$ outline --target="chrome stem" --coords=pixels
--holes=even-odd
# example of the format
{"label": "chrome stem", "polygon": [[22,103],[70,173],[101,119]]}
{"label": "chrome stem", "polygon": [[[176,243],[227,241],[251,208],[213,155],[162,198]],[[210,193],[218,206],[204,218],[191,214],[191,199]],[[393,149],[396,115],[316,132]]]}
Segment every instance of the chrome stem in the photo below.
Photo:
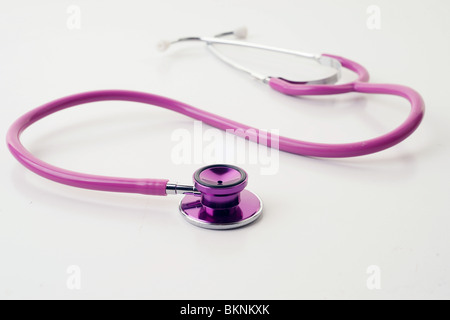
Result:
{"label": "chrome stem", "polygon": [[194,186],[186,185],[175,183],[167,183],[166,188],[166,194],[170,195],[185,194],[200,194],[200,192],[196,190]]}

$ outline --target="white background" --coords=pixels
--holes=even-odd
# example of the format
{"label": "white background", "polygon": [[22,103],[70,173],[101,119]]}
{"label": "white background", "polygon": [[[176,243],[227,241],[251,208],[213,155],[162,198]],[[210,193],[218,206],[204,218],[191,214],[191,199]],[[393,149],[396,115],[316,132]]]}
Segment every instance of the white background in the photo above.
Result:
{"label": "white background", "polygon": [[[249,40],[309,52],[325,52],[350,58],[369,68],[371,81],[409,85],[421,93],[427,106],[425,119],[417,131],[400,145],[374,155],[338,160],[308,158],[280,152],[277,174],[261,175],[261,164],[240,163],[250,174],[249,188],[264,200],[264,217],[250,227],[223,232],[200,229],[185,222],[178,212],[179,196],[163,197],[105,193],[73,188],[48,181],[26,170],[9,154],[4,142],[0,147],[0,298],[64,298],[236,299],[365,298],[450,298],[450,278],[449,121],[450,109],[448,99],[450,5],[448,1],[75,1],[3,1],[0,5],[0,123],[2,137],[16,117],[44,103],[69,94],[98,89],[129,89],[164,95],[256,127],[280,130],[280,135],[321,142],[349,142],[376,136],[395,128],[408,114],[409,104],[400,98],[352,94],[317,98],[295,98],[282,95],[219,62],[199,43],[182,44],[161,55],[154,47],[159,40],[194,35],[210,35],[245,25],[249,28]],[[193,131],[193,120],[169,111],[133,103],[104,102],[73,108],[45,119],[24,132],[23,141],[34,154],[55,165],[83,172],[117,176],[159,178],[190,183],[192,172],[206,163],[173,164],[171,153],[176,143],[170,137],[180,127]],[[67,289],[67,268],[73,264],[81,268],[81,290]],[[367,269],[374,264],[381,269],[381,290],[367,289]],[[367,28],[369,5],[376,5],[381,9],[380,31]],[[80,29],[68,29],[68,6],[77,5],[81,11]],[[289,68],[281,56],[271,66]]]}

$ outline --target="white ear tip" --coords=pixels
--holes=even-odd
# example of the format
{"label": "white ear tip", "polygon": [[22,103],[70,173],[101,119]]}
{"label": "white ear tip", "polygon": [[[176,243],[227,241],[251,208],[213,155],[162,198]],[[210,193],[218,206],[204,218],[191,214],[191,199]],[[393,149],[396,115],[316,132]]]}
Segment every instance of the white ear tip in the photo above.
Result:
{"label": "white ear tip", "polygon": [[236,29],[235,29],[233,33],[234,33],[235,36],[239,39],[244,39],[248,36],[247,35],[248,32],[246,27],[241,27]]}
{"label": "white ear tip", "polygon": [[168,41],[163,40],[159,42],[158,41],[157,47],[156,47],[158,51],[162,52],[166,51],[169,47],[170,46],[170,42]]}

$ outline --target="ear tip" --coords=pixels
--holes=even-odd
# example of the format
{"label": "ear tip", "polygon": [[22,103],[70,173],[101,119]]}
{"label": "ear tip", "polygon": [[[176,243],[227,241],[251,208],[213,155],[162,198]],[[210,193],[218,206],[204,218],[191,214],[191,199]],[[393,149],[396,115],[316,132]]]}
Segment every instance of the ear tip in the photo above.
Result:
{"label": "ear tip", "polygon": [[247,37],[248,31],[245,25],[234,30],[234,35],[239,39],[245,39]]}
{"label": "ear tip", "polygon": [[170,46],[170,42],[165,40],[160,40],[162,41],[159,41],[156,47],[158,51],[162,52],[166,51],[169,47]]}

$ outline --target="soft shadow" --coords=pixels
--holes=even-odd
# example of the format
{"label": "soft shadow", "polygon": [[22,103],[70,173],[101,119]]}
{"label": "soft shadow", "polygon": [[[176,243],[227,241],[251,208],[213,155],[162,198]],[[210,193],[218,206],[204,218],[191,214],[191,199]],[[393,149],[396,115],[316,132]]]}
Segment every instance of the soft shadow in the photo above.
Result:
{"label": "soft shadow", "polygon": [[[433,153],[438,152],[440,147],[437,142],[443,136],[437,131],[441,131],[443,127],[440,119],[433,119],[439,121],[439,125],[432,127],[432,132],[428,132],[428,143],[421,145],[412,152],[405,150],[404,144],[414,138],[415,132],[403,141],[392,147],[374,154],[356,157],[344,158],[322,158],[306,156],[300,156],[298,160],[313,163],[319,166],[336,167],[346,170],[385,174],[394,177],[398,177],[405,178],[414,172],[416,162],[421,158],[428,157]],[[303,96],[287,97],[285,98],[298,100],[299,104],[298,108],[303,112],[312,113],[310,111],[318,108],[322,109],[335,109],[337,106],[346,115],[350,112],[359,117],[361,122],[373,128],[378,132],[382,132],[378,136],[385,134],[394,129],[386,126],[383,122],[371,117],[367,111],[367,107],[369,96],[357,93],[351,93],[343,95],[315,96]],[[286,153],[288,157],[299,157],[296,154]],[[404,121],[409,113],[409,107],[408,111],[398,125]],[[423,124],[416,130],[423,130]],[[384,152],[386,154],[381,157],[380,154]],[[410,104],[406,100],[405,104]],[[337,115],[333,113],[333,118]],[[280,94],[276,92],[273,94]]]}
{"label": "soft shadow", "polygon": [[157,215],[160,219],[177,208],[177,199],[167,199],[167,197],[150,196],[135,194],[115,193],[81,189],[63,185],[45,179],[34,174],[17,164],[12,171],[10,177],[13,187],[22,194],[31,199],[37,199],[55,207],[61,208],[62,212],[66,207],[78,208],[77,214],[84,215],[100,215],[105,217],[121,219],[125,216],[134,215],[152,214]]}

